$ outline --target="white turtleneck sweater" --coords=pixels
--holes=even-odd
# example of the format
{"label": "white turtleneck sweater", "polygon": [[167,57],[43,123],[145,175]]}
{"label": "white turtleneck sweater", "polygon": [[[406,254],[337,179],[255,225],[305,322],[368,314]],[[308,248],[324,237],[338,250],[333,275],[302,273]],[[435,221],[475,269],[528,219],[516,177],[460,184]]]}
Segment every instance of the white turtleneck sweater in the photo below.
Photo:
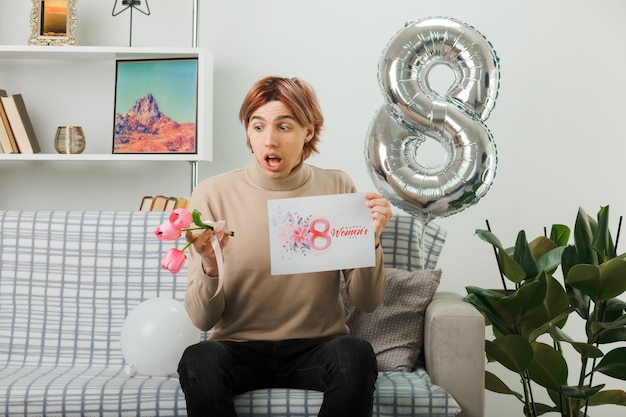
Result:
{"label": "white turtleneck sweater", "polygon": [[[194,324],[202,330],[214,329],[211,339],[240,341],[255,340],[278,340],[321,337],[347,334],[343,303],[339,291],[341,271],[333,271],[286,275],[271,275],[267,200],[274,199],[356,192],[353,183],[346,173],[336,170],[325,170],[302,163],[285,179],[277,180],[268,177],[255,161],[244,168],[206,179],[197,186],[191,196],[189,210],[198,209],[203,215],[203,219],[225,220],[227,229],[235,232],[224,249],[224,281],[222,291],[212,299],[217,287],[217,279],[204,274],[199,256],[190,247],[189,276],[185,299],[186,309]],[[373,311],[381,301],[385,283],[382,248],[377,248],[375,267],[344,270],[346,288],[352,304],[363,311]]]}

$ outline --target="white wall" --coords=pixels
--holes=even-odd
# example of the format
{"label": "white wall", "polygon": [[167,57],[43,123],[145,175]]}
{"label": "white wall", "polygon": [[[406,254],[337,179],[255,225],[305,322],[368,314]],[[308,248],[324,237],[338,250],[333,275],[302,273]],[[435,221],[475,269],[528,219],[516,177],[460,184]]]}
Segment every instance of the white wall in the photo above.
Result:
{"label": "white wall", "polygon": [[[579,205],[594,216],[601,205],[611,205],[613,231],[620,215],[626,214],[624,154],[626,143],[621,122],[626,114],[624,72],[626,65],[623,29],[626,7],[624,0],[591,1],[502,0],[368,0],[336,1],[251,0],[229,1],[201,0],[199,44],[215,56],[214,128],[214,163],[201,163],[201,178],[244,165],[251,159],[237,115],[242,96],[254,80],[269,74],[305,77],[315,86],[324,109],[327,122],[320,154],[309,161],[323,167],[340,167],[350,174],[361,191],[373,189],[363,158],[363,147],[369,122],[383,99],[377,84],[377,63],[384,46],[406,22],[430,16],[451,16],[473,25],[491,41],[501,60],[501,85],[495,109],[487,122],[498,148],[499,163],[493,187],[479,203],[459,213],[435,221],[448,230],[448,238],[439,265],[443,270],[442,289],[463,292],[466,285],[498,287],[499,277],[491,248],[474,236],[475,229],[484,228],[486,218],[506,245],[512,245],[517,231],[524,228],[533,237],[554,223],[573,224]],[[0,167],[0,209],[136,209],[143,194],[189,194],[188,168],[185,163],[101,163],[1,162]],[[192,1],[150,0],[152,16],[133,14],[133,46],[191,46]],[[114,18],[111,13],[114,1],[79,0],[78,40],[81,45],[128,45],[128,12]],[[0,44],[26,44],[30,31],[28,19],[31,1],[2,1],[0,7]],[[512,405],[519,413],[519,406],[507,397],[487,393],[487,416],[499,416]],[[623,413],[623,407],[602,407],[601,415],[608,417]],[[0,88],[12,90],[0,71]],[[83,110],[82,117],[97,117]]]}

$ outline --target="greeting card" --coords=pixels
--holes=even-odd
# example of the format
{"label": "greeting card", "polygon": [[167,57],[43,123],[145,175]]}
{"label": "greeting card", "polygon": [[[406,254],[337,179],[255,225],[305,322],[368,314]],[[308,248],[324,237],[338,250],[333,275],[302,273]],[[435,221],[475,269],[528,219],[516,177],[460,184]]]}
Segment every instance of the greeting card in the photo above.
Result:
{"label": "greeting card", "polygon": [[373,223],[362,193],[345,194],[272,200],[268,201],[268,208],[270,235],[271,271],[273,275],[312,272],[375,266],[374,234]]}

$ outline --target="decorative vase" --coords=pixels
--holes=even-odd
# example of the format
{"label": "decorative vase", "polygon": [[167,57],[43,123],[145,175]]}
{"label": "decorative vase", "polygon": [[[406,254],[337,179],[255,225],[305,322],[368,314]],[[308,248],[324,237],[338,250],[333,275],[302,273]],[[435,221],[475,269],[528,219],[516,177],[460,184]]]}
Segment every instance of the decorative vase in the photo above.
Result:
{"label": "decorative vase", "polygon": [[78,154],[84,151],[85,147],[85,137],[81,126],[58,126],[55,138],[55,148],[58,153],[65,154]]}

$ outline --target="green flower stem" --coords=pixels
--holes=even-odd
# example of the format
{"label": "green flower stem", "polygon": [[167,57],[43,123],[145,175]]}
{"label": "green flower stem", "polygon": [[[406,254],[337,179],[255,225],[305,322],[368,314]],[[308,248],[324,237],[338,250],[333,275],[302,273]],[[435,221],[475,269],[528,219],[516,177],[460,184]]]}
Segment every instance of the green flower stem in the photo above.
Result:
{"label": "green flower stem", "polygon": [[[198,226],[198,228],[192,229],[182,229],[185,230],[192,230],[205,229],[214,230],[213,226],[205,223],[201,220],[202,215],[200,211],[196,209],[194,209],[192,213],[192,219],[194,224]],[[234,231],[229,231],[231,232],[227,232],[229,236],[234,236]]]}
{"label": "green flower stem", "polygon": [[[202,230],[206,230],[206,229],[210,230],[214,230],[214,227],[211,225],[205,224],[204,226],[196,227],[184,228],[180,230],[187,232],[185,231]],[[230,231],[226,232],[229,236],[235,236],[235,232],[233,231]]]}
{"label": "green flower stem", "polygon": [[185,245],[181,250],[181,252],[183,252],[187,249],[196,241],[199,236],[197,236]]}
{"label": "green flower stem", "polygon": [[[184,231],[203,230],[207,229],[211,230],[215,229],[210,225],[204,225],[207,227],[203,227],[185,228],[180,230]],[[181,252],[183,252],[189,248],[198,238],[200,236],[196,236],[181,249]],[[234,232],[232,231],[228,231],[230,232],[227,232],[229,236],[234,236]]]}

